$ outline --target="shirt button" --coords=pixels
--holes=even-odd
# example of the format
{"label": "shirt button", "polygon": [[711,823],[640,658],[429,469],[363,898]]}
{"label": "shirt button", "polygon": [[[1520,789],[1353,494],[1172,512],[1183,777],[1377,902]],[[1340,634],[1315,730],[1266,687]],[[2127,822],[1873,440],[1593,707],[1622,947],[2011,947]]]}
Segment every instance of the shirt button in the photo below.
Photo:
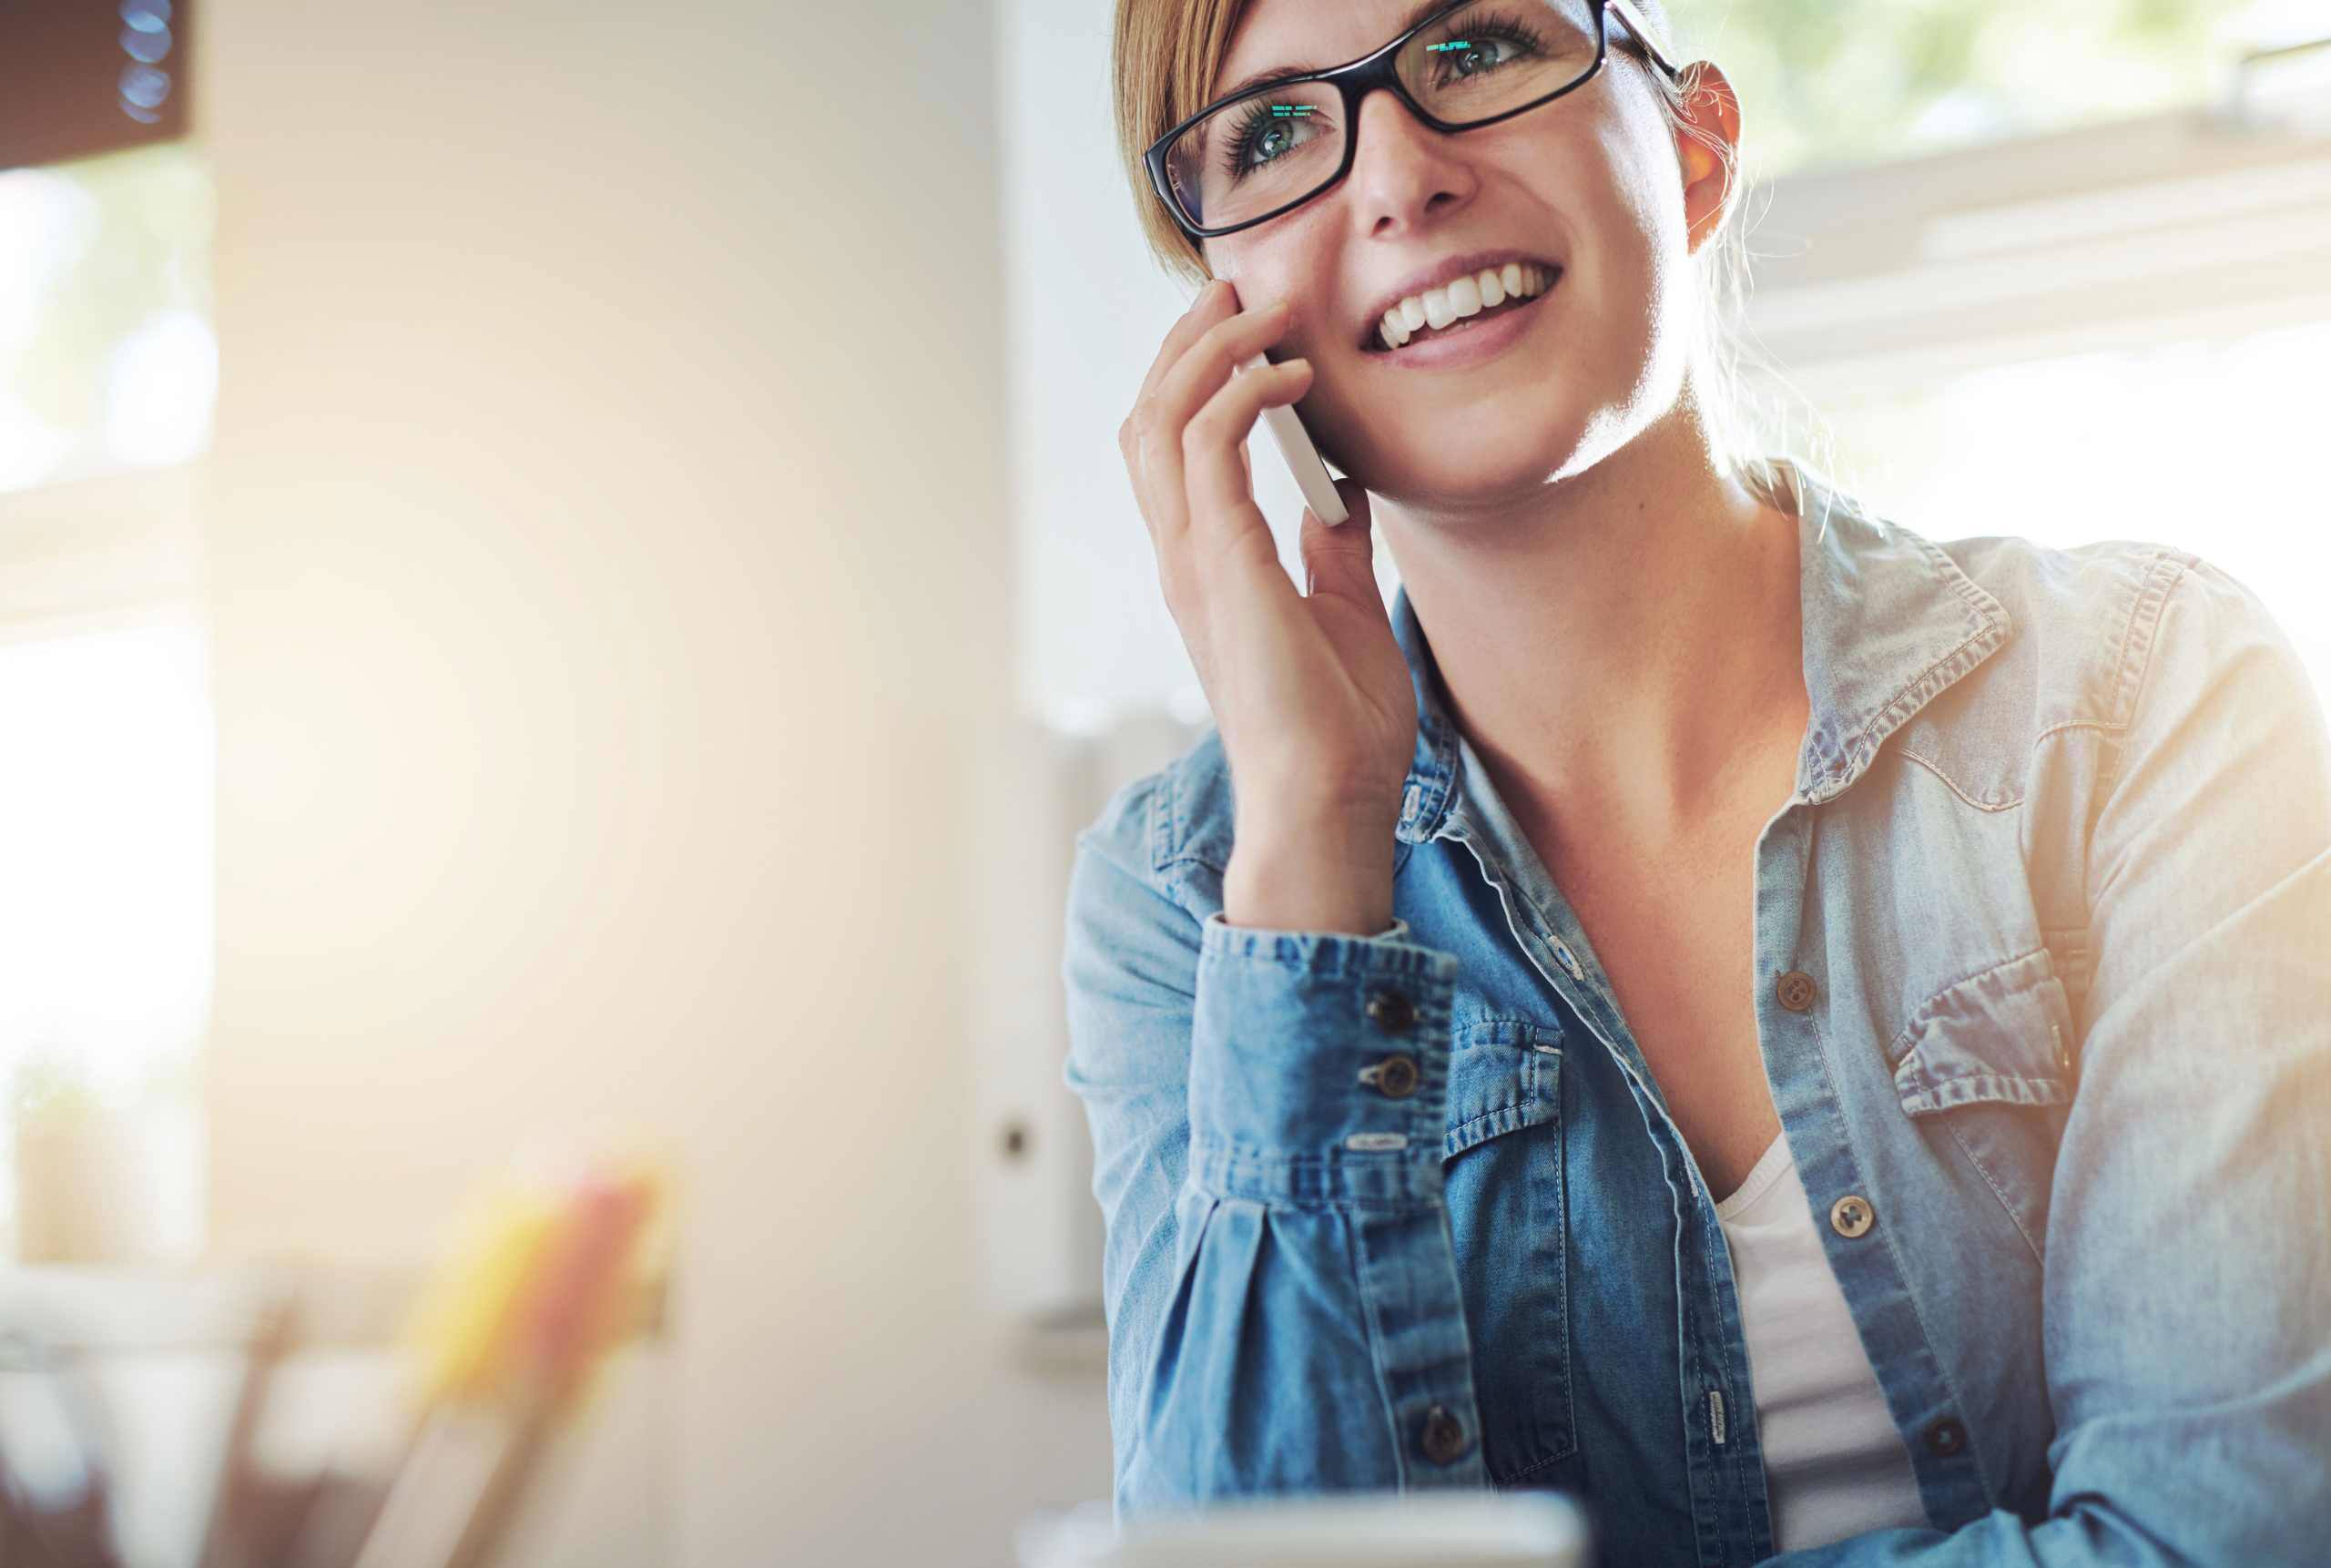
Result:
{"label": "shirt button", "polygon": [[1460,1457],[1466,1450],[1467,1441],[1463,1424],[1442,1406],[1434,1405],[1428,1411],[1420,1431],[1420,1446],[1425,1456],[1435,1464],[1446,1465]]}
{"label": "shirt button", "polygon": [[1954,1418],[1943,1417],[1929,1424],[1923,1436],[1929,1451],[1945,1456],[1956,1454],[1966,1445],[1966,1433],[1963,1425]]}
{"label": "shirt button", "polygon": [[1816,989],[1813,977],[1806,972],[1792,969],[1777,976],[1776,995],[1781,1005],[1790,1012],[1802,1013],[1811,1007]]}
{"label": "shirt button", "polygon": [[1395,992],[1381,992],[1370,996],[1366,1006],[1367,1015],[1380,1027],[1391,1033],[1400,1033],[1408,1029],[1414,1018],[1414,1006],[1405,995]]}
{"label": "shirt button", "polygon": [[1555,942],[1554,950],[1560,961],[1575,980],[1583,981],[1583,970],[1569,949],[1562,942]]}
{"label": "shirt button", "polygon": [[1860,1237],[1869,1229],[1874,1222],[1874,1211],[1868,1201],[1858,1195],[1848,1195],[1837,1200],[1830,1212],[1830,1221],[1834,1229],[1840,1235],[1849,1238]]}
{"label": "shirt button", "polygon": [[1404,1098],[1414,1093],[1421,1078],[1415,1058],[1406,1055],[1392,1055],[1386,1058],[1362,1075],[1364,1081],[1371,1081],[1380,1093],[1389,1098]]}

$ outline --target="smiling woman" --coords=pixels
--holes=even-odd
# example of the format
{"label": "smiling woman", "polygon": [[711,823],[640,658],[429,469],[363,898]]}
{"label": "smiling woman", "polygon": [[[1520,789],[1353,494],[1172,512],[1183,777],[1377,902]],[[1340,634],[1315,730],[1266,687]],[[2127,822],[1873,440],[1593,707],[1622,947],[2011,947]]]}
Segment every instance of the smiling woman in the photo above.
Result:
{"label": "smiling woman", "polygon": [[[2331,1366],[2316,1307],[2331,1234],[2286,1218],[2331,1209],[2321,1121],[2331,1077],[2331,732],[2293,641],[2244,582],[2178,544],[2116,536],[2058,547],[1994,531],[1937,540],[1878,515],[1807,463],[1743,435],[1729,384],[1722,258],[1736,256],[1743,107],[1721,68],[1668,47],[1661,7],[1618,1],[1118,3],[1117,144],[1157,260],[1205,290],[1160,342],[1117,443],[1214,728],[1167,766],[1123,786],[1076,839],[1063,951],[1072,1088],[1092,1127],[1119,1512],[1259,1493],[1529,1487],[1582,1499],[1603,1562],[1845,1568],[2305,1562],[2331,1527]],[[1303,516],[1298,593],[1256,504],[1242,447],[1258,418],[1290,405],[1336,463],[1346,524]],[[1373,570],[1376,524],[1400,570],[1389,610]]]}

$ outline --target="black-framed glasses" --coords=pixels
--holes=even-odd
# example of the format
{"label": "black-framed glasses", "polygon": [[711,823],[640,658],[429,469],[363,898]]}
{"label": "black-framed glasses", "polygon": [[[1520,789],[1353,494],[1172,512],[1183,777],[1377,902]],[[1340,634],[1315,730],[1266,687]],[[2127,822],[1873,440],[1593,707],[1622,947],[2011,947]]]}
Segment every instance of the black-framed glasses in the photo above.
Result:
{"label": "black-framed glasses", "polygon": [[1682,73],[1629,0],[1467,0],[1439,6],[1427,0],[1429,13],[1384,46],[1362,58],[1321,72],[1275,72],[1200,111],[1160,137],[1144,155],[1152,184],[1183,230],[1196,239],[1220,237],[1268,220],[1312,199],[1346,178],[1354,162],[1359,110],[1367,93],[1389,87],[1424,125],[1446,133],[1474,129],[1520,115],[1582,87],[1599,73],[1609,52],[1609,15],[1613,11],[1655,66],[1674,80]]}

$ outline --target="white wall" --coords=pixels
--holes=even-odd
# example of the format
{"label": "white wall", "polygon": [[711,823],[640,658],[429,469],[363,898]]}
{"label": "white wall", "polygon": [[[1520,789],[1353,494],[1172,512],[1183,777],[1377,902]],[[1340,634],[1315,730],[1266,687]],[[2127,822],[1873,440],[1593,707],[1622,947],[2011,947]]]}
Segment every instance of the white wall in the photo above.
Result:
{"label": "white wall", "polygon": [[974,1305],[964,921],[978,919],[960,779],[1013,690],[1013,533],[1007,528],[993,23],[988,6],[820,7],[708,0],[671,7],[422,4],[386,10],[254,0],[204,13],[197,114],[219,177],[219,407],[206,515],[219,747],[218,990],[210,1063],[212,1239],[223,1256],[294,1248],[373,1258],[424,1254],[462,1196],[517,1142],[591,1125],[675,1140],[686,1204],[677,1322],[677,1562],[1002,1563],[1008,1527],[1033,1504],[1106,1494],[1108,1447],[1098,1379],[1017,1373]]}

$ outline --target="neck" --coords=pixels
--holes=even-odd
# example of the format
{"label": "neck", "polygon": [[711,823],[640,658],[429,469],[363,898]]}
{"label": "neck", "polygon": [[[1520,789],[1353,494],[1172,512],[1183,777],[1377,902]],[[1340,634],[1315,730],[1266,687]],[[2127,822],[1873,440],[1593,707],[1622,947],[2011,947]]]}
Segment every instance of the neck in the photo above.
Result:
{"label": "neck", "polygon": [[1523,818],[1546,816],[1558,799],[1572,820],[1593,820],[1597,831],[1654,843],[1683,835],[1715,810],[1740,764],[1794,759],[1805,730],[1797,524],[1718,471],[1705,432],[1687,402],[1588,469],[1489,506],[1446,510],[1379,503],[1378,516],[1449,694],[1452,718],[1491,769],[1501,798]]}

